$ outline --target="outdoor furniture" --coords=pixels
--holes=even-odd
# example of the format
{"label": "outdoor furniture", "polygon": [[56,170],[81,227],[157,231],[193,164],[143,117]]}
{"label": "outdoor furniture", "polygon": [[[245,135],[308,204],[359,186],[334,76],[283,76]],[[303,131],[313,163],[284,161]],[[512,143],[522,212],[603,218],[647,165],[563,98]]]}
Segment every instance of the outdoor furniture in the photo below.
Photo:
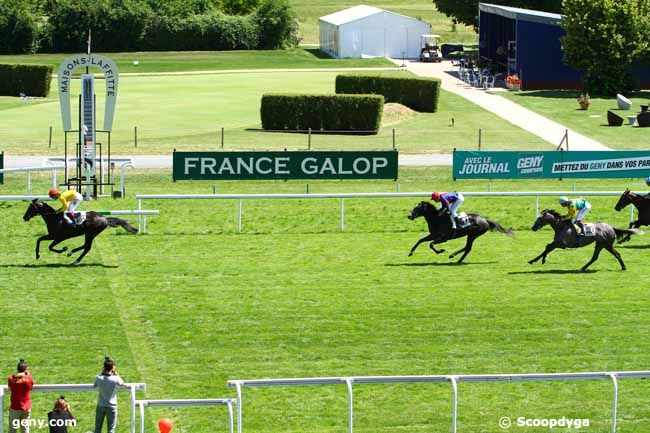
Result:
{"label": "outdoor furniture", "polygon": [[642,112],[637,115],[637,126],[640,127],[650,127],[650,112],[646,111]]}
{"label": "outdoor furniture", "polygon": [[610,110],[609,109],[607,113],[607,117],[608,125],[611,126],[622,126],[624,119],[616,113]]}
{"label": "outdoor furniture", "polygon": [[636,115],[629,115],[627,116],[629,125],[633,125],[632,126],[635,124],[637,117]]}
{"label": "outdoor furniture", "polygon": [[620,94],[616,94],[618,108],[621,110],[630,110],[632,106],[632,102],[627,98]]}

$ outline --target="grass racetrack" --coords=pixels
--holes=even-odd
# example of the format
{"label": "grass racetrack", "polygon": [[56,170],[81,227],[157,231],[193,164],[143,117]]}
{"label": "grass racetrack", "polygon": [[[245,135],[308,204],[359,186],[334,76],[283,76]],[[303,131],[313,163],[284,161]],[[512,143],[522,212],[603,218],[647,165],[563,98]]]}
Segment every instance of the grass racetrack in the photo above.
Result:
{"label": "grass racetrack", "polygon": [[[68,268],[71,259],[43,250],[40,262],[34,259],[35,238],[45,231],[41,221],[22,222],[26,203],[0,202],[3,253],[0,257],[0,331],[0,362],[7,374],[20,356],[29,360],[37,383],[91,382],[105,353],[115,357],[124,379],[148,383],[147,398],[233,397],[226,379],[367,375],[435,374],[647,370],[650,360],[647,270],[650,240],[646,235],[618,247],[629,269],[621,273],[615,259],[605,252],[586,274],[572,272],[590,259],[592,248],[552,252],[546,265],[527,265],[553,237],[548,228],[534,234],[529,229],[534,219],[534,198],[494,199],[467,198],[462,210],[480,213],[516,231],[514,239],[493,232],[478,239],[464,266],[451,265],[445,255],[436,256],[424,245],[409,259],[408,250],[425,232],[424,221],[405,218],[417,200],[346,200],[346,232],[338,232],[338,200],[247,201],[244,206],[244,233],[236,234],[236,201],[145,202],[145,208],[161,209],[161,216],[149,220],[147,235],[135,236],[114,229],[101,235],[80,267]],[[513,384],[460,384],[459,432],[495,432],[501,416],[540,418],[589,418],[589,432],[609,432],[611,409],[611,382],[602,381]],[[356,385],[355,390],[355,432],[441,432],[450,430],[451,388],[447,385]],[[340,432],[346,430],[346,388],[327,386],[245,390],[244,427],[248,432]],[[645,381],[621,380],[618,432],[646,432],[650,427],[650,387]],[[216,408],[148,409],[148,431],[154,431],[154,421],[163,416],[174,418],[178,432],[226,431],[226,411]],[[400,169],[401,191],[427,191],[434,189],[486,190],[486,181],[449,182],[449,169]],[[169,173],[138,171],[127,185],[131,193],[212,192],[212,182],[170,182]],[[304,192],[305,183],[293,182],[217,183],[217,192]],[[311,192],[352,191],[395,191],[394,182],[310,182]],[[603,220],[620,227],[627,226],[628,212],[614,212],[615,197],[595,198],[589,221]],[[92,430],[94,395],[66,394],[80,423],[77,432]],[[571,190],[572,181],[493,182],[493,190]],[[626,181],[576,181],[575,188],[620,190],[638,185]],[[84,204],[84,209],[134,209],[135,200],[106,200]],[[23,193],[24,176],[8,175],[0,194]],[[56,396],[37,394],[31,417],[44,416]],[[128,432],[127,395],[121,394],[119,432]],[[47,178],[37,175],[35,190],[47,190]],[[540,198],[540,206],[557,208],[554,197]],[[444,246],[449,252],[462,246],[461,240]],[[510,431],[549,431],[544,429],[512,427]],[[72,239],[63,245],[76,246],[81,242]]]}

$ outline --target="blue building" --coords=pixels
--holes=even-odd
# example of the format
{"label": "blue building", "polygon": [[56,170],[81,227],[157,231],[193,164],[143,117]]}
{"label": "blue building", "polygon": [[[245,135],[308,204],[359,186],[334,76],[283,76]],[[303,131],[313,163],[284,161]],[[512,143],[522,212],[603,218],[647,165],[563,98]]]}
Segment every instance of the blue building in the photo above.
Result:
{"label": "blue building", "polygon": [[498,64],[510,74],[518,74],[522,82],[521,86],[522,90],[546,89],[581,89],[581,73],[572,69],[564,63],[560,39],[565,33],[561,27],[562,15],[558,14],[483,3],[479,3],[479,56]]}

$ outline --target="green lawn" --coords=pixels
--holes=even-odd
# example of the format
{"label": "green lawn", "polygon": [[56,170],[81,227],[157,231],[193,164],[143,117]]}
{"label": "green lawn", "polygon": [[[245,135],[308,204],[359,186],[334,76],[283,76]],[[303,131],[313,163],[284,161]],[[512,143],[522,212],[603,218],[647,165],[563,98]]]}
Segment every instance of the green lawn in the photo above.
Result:
{"label": "green lawn", "polygon": [[[198,51],[176,52],[144,52],[108,53],[104,54],[116,62],[121,73],[135,73],[199,71],[248,69],[299,68],[336,68],[359,67],[391,67],[395,65],[384,58],[368,59],[334,59],[327,56],[316,49],[295,48],[287,50],[259,51],[254,50],[240,51]],[[49,64],[53,66],[55,75],[63,60],[71,54],[59,54],[9,55],[0,55],[0,63]]]}
{"label": "green lawn", "polygon": [[[161,216],[150,219],[148,236],[133,236],[114,229],[101,235],[80,268],[68,268],[71,259],[44,251],[40,262],[33,258],[34,241],[43,231],[42,221],[22,222],[25,203],[0,203],[3,226],[0,289],[0,346],[0,363],[8,375],[19,357],[26,358],[38,383],[91,382],[105,354],[113,356],[124,379],[148,383],[147,398],[233,397],[234,391],[226,387],[226,379],[324,376],[642,370],[650,364],[649,288],[645,282],[649,239],[641,237],[619,248],[630,270],[624,273],[607,253],[585,274],[570,273],[590,258],[592,249],[553,252],[546,265],[529,266],[525,261],[537,254],[552,237],[550,231],[529,232],[534,218],[534,199],[468,199],[462,210],[479,212],[517,231],[515,239],[492,233],[480,238],[464,266],[450,266],[446,255],[436,256],[424,246],[408,259],[408,249],[425,232],[423,220],[407,221],[406,214],[418,200],[346,200],[346,232],[338,232],[338,200],[267,201],[245,202],[243,234],[236,234],[236,202],[149,202],[146,207],[161,209]],[[611,413],[611,382],[460,384],[459,431],[500,431],[496,424],[501,416],[589,418],[589,432],[608,433]],[[245,432],[340,432],[346,429],[346,393],[343,386],[245,390]],[[449,385],[355,386],[356,432],[441,432],[450,430],[451,389]],[[618,431],[643,433],[650,428],[650,383],[624,379],[620,383]],[[155,431],[154,422],[163,415],[175,419],[177,432],[226,431],[226,411],[218,408],[148,410],[147,431]],[[449,168],[400,170],[401,191],[443,189],[486,190],[486,181],[451,182]],[[170,181],[170,173],[135,172],[126,186],[130,192],[212,192],[212,183]],[[219,192],[296,192],[304,190],[304,182],[226,182],[215,185]],[[312,182],[310,191],[394,191],[395,182]],[[81,425],[75,431],[92,431],[94,394],[65,393]],[[614,198],[597,198],[590,218],[626,226],[628,212],[613,212]],[[493,189],[570,189],[574,183],[555,181],[493,182]],[[641,185],[624,181],[576,181],[577,189],[619,189]],[[57,394],[35,395],[32,417],[44,417]],[[135,208],[135,199],[86,203],[85,209]],[[25,178],[13,173],[0,188],[0,194],[22,193]],[[119,432],[128,432],[128,398],[121,394]],[[35,176],[36,189],[48,189],[46,176]],[[541,207],[555,207],[555,198],[541,199]],[[458,249],[463,243],[454,240],[447,248]],[[510,428],[516,432],[549,430]]]}
{"label": "green lawn", "polygon": [[[580,110],[576,99],[580,93],[576,91],[530,91],[528,92],[502,92],[498,94],[507,97],[527,108],[556,121],[607,146],[618,150],[647,149],[650,133],[647,129],[629,126],[627,122],[627,115],[636,115],[640,110],[640,104],[647,104],[650,97],[650,93],[646,92],[637,93],[632,95],[633,108],[629,111],[618,110],[615,97],[609,98],[591,98],[592,102],[588,110]],[[626,119],[624,125],[620,127],[609,127],[607,123],[607,110],[613,110]]]}
{"label": "green lawn", "polygon": [[[363,4],[389,10],[393,12],[424,20],[432,25],[432,32],[441,35],[441,43],[476,43],[477,36],[472,28],[459,24],[454,27],[450,18],[437,11],[431,2],[416,0],[384,0],[364,2]],[[348,0],[337,0],[319,3],[308,0],[291,0],[291,3],[295,8],[299,18],[301,34],[303,43],[319,44],[319,29],[318,18],[359,4]]]}
{"label": "green lawn", "polygon": [[[308,135],[260,132],[259,108],[261,95],[266,92],[333,93],[336,73],[295,72],[291,73],[244,73],[192,76],[124,77],[120,84],[112,142],[112,153],[163,154],[174,150],[211,150],[220,148],[220,127],[225,128],[224,143],[226,149],[305,149],[308,145]],[[412,153],[431,152],[450,152],[454,149],[475,149],[478,144],[478,129],[482,128],[482,149],[551,149],[550,145],[458,96],[442,91],[438,113],[420,113],[386,124],[377,136],[312,135],[312,149],[388,149],[392,147],[392,129],[396,128],[396,144],[399,150]],[[34,99],[0,98],[0,149],[11,154],[63,154],[63,141],[57,95],[53,92],[47,100]],[[98,125],[100,129],[103,116],[103,95],[98,91]],[[54,128],[52,148],[48,147],[49,126]],[[135,148],[134,129],[138,127],[138,144]],[[103,85],[98,80],[98,90]],[[79,91],[73,88],[72,95]]]}

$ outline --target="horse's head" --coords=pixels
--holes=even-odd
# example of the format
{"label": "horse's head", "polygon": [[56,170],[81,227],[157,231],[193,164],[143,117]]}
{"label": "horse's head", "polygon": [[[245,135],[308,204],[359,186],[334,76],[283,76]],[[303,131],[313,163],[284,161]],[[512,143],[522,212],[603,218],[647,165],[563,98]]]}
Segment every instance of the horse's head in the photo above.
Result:
{"label": "horse's head", "polygon": [[39,215],[40,213],[40,208],[41,204],[37,199],[33,199],[30,203],[24,215],[23,214],[23,219],[24,221],[28,221],[35,216]]}
{"label": "horse's head", "polygon": [[615,206],[615,211],[620,211],[632,202],[632,195],[633,193],[628,189],[626,189],[622,194],[619,199]]}
{"label": "horse's head", "polygon": [[536,231],[540,229],[546,225],[552,224],[559,220],[562,216],[557,212],[553,210],[547,209],[542,211],[535,221],[532,227],[531,226],[532,231]]}
{"label": "horse's head", "polygon": [[413,220],[419,217],[430,215],[436,212],[436,208],[430,203],[426,201],[421,201],[414,207],[408,215],[408,220]]}

